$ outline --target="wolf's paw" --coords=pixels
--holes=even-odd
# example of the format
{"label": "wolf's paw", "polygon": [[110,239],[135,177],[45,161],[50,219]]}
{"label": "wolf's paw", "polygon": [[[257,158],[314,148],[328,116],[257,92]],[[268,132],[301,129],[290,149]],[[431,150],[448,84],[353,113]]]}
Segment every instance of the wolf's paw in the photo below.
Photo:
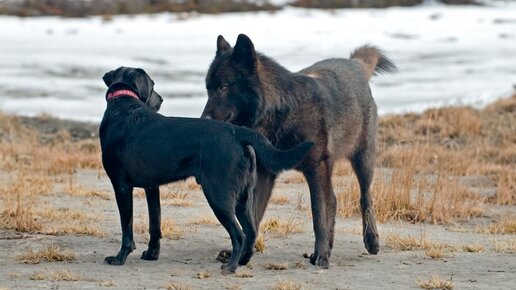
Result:
{"label": "wolf's paw", "polygon": [[116,266],[125,264],[125,259],[122,259],[118,256],[109,256],[104,259],[104,261],[108,264],[112,265],[116,265]]}
{"label": "wolf's paw", "polygon": [[375,233],[371,231],[364,233],[364,241],[365,247],[370,254],[376,255],[379,251],[379,239],[378,234]]}
{"label": "wolf's paw", "polygon": [[329,256],[327,255],[313,254],[309,255],[305,253],[303,256],[310,259],[310,263],[323,269],[328,269],[329,267]]}
{"label": "wolf's paw", "polygon": [[235,273],[237,267],[235,266],[230,266],[229,264],[225,264],[221,266],[221,273],[222,275],[226,275]]}
{"label": "wolf's paw", "polygon": [[228,263],[231,256],[231,251],[227,250],[222,250],[218,255],[216,258],[216,260],[221,262],[224,263]]}
{"label": "wolf's paw", "polygon": [[148,249],[147,251],[143,251],[142,254],[141,259],[146,260],[158,260],[159,258],[159,249]]}

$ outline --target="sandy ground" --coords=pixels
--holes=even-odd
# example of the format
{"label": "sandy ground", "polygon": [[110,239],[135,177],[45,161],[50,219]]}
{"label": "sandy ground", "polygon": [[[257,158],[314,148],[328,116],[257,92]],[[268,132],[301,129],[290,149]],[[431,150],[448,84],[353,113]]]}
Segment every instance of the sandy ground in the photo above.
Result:
{"label": "sandy ground", "polygon": [[[427,279],[434,273],[445,279],[452,280],[456,289],[513,289],[516,282],[516,253],[497,253],[492,246],[493,236],[474,232],[477,226],[491,222],[493,215],[502,212],[515,212],[515,207],[498,207],[489,209],[483,218],[472,219],[465,223],[445,226],[394,222],[379,225],[381,239],[381,252],[375,256],[366,253],[360,233],[361,221],[356,218],[338,218],[336,238],[332,256],[330,269],[322,270],[311,265],[302,255],[311,252],[314,240],[310,215],[308,190],[305,184],[286,183],[284,178],[276,186],[274,194],[285,194],[290,200],[284,205],[270,204],[266,216],[292,221],[303,226],[303,232],[280,237],[266,235],[266,250],[254,256],[249,267],[241,267],[236,273],[251,273],[253,277],[224,276],[219,273],[220,263],[214,259],[219,251],[230,246],[228,235],[221,225],[189,225],[188,220],[199,215],[212,214],[201,191],[191,190],[188,199],[193,202],[191,206],[183,207],[164,205],[162,209],[163,217],[171,217],[186,231],[180,240],[162,239],[160,260],[156,261],[145,261],[140,259],[141,251],[146,250],[147,234],[136,234],[137,250],[130,255],[124,266],[111,266],[104,263],[104,256],[117,253],[121,236],[118,212],[114,199],[107,200],[97,197],[74,196],[60,192],[64,184],[55,184],[56,195],[41,197],[41,206],[50,205],[55,208],[65,208],[86,212],[99,217],[95,225],[107,232],[105,237],[70,235],[57,236],[0,231],[0,289],[97,289],[101,288],[120,289],[163,289],[171,282],[194,289],[271,289],[280,281],[291,280],[301,284],[304,289],[421,289],[416,285],[415,279]],[[432,241],[458,245],[481,243],[485,251],[478,253],[470,253],[459,250],[436,260],[427,257],[424,251],[398,251],[385,245],[388,234],[410,235],[414,237],[425,235]],[[15,258],[28,249],[39,249],[52,243],[77,252],[77,260],[73,262],[44,262],[32,265],[18,262]],[[100,191],[111,192],[111,185],[105,176],[94,170],[81,170],[75,174],[76,186],[86,186]],[[31,276],[37,272],[47,272],[66,270],[82,275],[80,281],[68,282],[64,281],[32,280]],[[145,198],[135,197],[135,223],[142,223],[146,214]],[[288,270],[269,270],[264,267],[267,263],[288,263]],[[514,235],[496,236],[496,240],[514,240]],[[205,271],[211,272],[211,277],[199,279],[197,274]],[[303,200],[304,210],[296,209],[300,195]],[[0,174],[2,181],[6,174]]]}

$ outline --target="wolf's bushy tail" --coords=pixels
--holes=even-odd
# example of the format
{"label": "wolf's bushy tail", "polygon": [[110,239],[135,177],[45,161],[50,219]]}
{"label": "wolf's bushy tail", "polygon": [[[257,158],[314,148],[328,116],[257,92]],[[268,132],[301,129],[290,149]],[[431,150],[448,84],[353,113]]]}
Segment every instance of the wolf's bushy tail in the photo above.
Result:
{"label": "wolf's bushy tail", "polygon": [[250,145],[254,148],[258,162],[264,167],[274,173],[278,173],[284,170],[291,169],[300,163],[306,156],[314,144],[313,142],[305,141],[288,150],[281,150],[272,145],[266,137],[256,132],[246,128],[240,128],[241,139],[246,145]]}
{"label": "wolf's bushy tail", "polygon": [[358,61],[363,65],[366,76],[368,80],[374,75],[385,73],[392,73],[397,72],[397,68],[391,60],[387,57],[384,54],[378,47],[372,45],[366,44],[360,47],[359,47],[352,52],[349,59],[354,59]]}

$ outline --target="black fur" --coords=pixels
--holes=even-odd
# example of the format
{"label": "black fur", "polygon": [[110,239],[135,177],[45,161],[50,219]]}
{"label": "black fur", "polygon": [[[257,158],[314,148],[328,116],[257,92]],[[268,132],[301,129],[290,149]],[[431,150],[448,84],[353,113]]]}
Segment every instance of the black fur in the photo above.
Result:
{"label": "black fur", "polygon": [[[315,238],[315,249],[310,261],[314,264],[327,269],[333,245],[336,208],[336,200],[331,181],[333,166],[338,159],[347,158],[351,162],[360,184],[364,242],[367,250],[374,255],[379,251],[379,242],[370,187],[373,178],[376,146],[377,109],[368,84],[369,78],[374,74],[396,71],[395,66],[378,48],[366,45],[353,52],[350,59],[329,59],[318,62],[296,73],[292,73],[267,56],[255,51],[254,44],[246,35],[240,34],[233,49],[221,35],[217,40],[217,53],[207,73],[206,84],[209,98],[201,117],[220,120],[252,128],[263,134],[278,148],[288,148],[302,141],[309,140],[315,144],[309,155],[297,168],[304,173],[310,189]],[[258,166],[258,180],[254,196],[257,209],[256,228],[262,218],[277,175]]]}
{"label": "black fur", "polygon": [[305,156],[313,144],[307,141],[288,151],[277,150],[265,137],[251,130],[218,121],[186,118],[165,117],[155,112],[161,103],[161,98],[153,89],[153,81],[142,69],[122,68],[106,73],[103,79],[109,88],[107,93],[119,89],[129,89],[139,94],[139,100],[129,96],[123,96],[109,101],[100,128],[100,135],[103,165],[113,185],[122,225],[122,244],[119,253],[115,256],[106,257],[105,262],[114,265],[123,265],[129,253],[135,249],[132,230],[133,212],[132,192],[134,187],[140,187],[145,189],[149,212],[149,224],[150,239],[147,251],[143,252],[142,259],[155,260],[159,258],[161,232],[160,227],[160,213],[159,186],[193,176],[201,186],[210,205],[216,216],[229,233],[233,247],[232,258],[227,265],[221,266],[224,274],[234,272],[238,264],[246,264],[252,256],[256,237],[255,216],[252,194],[256,183],[256,171],[257,163],[275,173],[296,166]]}

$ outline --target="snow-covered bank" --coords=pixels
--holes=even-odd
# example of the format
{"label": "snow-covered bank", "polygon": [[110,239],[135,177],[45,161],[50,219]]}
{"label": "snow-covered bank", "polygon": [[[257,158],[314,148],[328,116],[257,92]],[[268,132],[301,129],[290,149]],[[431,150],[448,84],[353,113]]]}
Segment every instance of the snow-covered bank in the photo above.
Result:
{"label": "snow-covered bank", "polygon": [[199,116],[205,101],[204,77],[215,52],[215,41],[218,34],[222,34],[233,44],[239,33],[246,33],[252,38],[257,49],[273,57],[290,70],[296,71],[321,59],[331,57],[347,57],[354,48],[364,43],[372,43],[381,47],[398,66],[400,71],[397,75],[375,77],[372,82],[372,89],[382,114],[394,112],[419,111],[428,107],[459,103],[479,106],[510,93],[516,83],[516,5],[500,7],[448,7],[439,5],[408,8],[338,10],[331,12],[316,10],[288,8],[276,13],[244,13],[194,16],[184,19],[173,14],[130,16],[117,16],[111,21],[105,22],[99,17],[83,19],[0,17],[0,111],[31,116],[43,112],[63,118],[100,121],[105,105],[103,97],[105,87],[101,79],[104,72],[119,66],[135,66],[144,68],[156,82],[156,90],[165,98],[162,114],[181,116]]}

